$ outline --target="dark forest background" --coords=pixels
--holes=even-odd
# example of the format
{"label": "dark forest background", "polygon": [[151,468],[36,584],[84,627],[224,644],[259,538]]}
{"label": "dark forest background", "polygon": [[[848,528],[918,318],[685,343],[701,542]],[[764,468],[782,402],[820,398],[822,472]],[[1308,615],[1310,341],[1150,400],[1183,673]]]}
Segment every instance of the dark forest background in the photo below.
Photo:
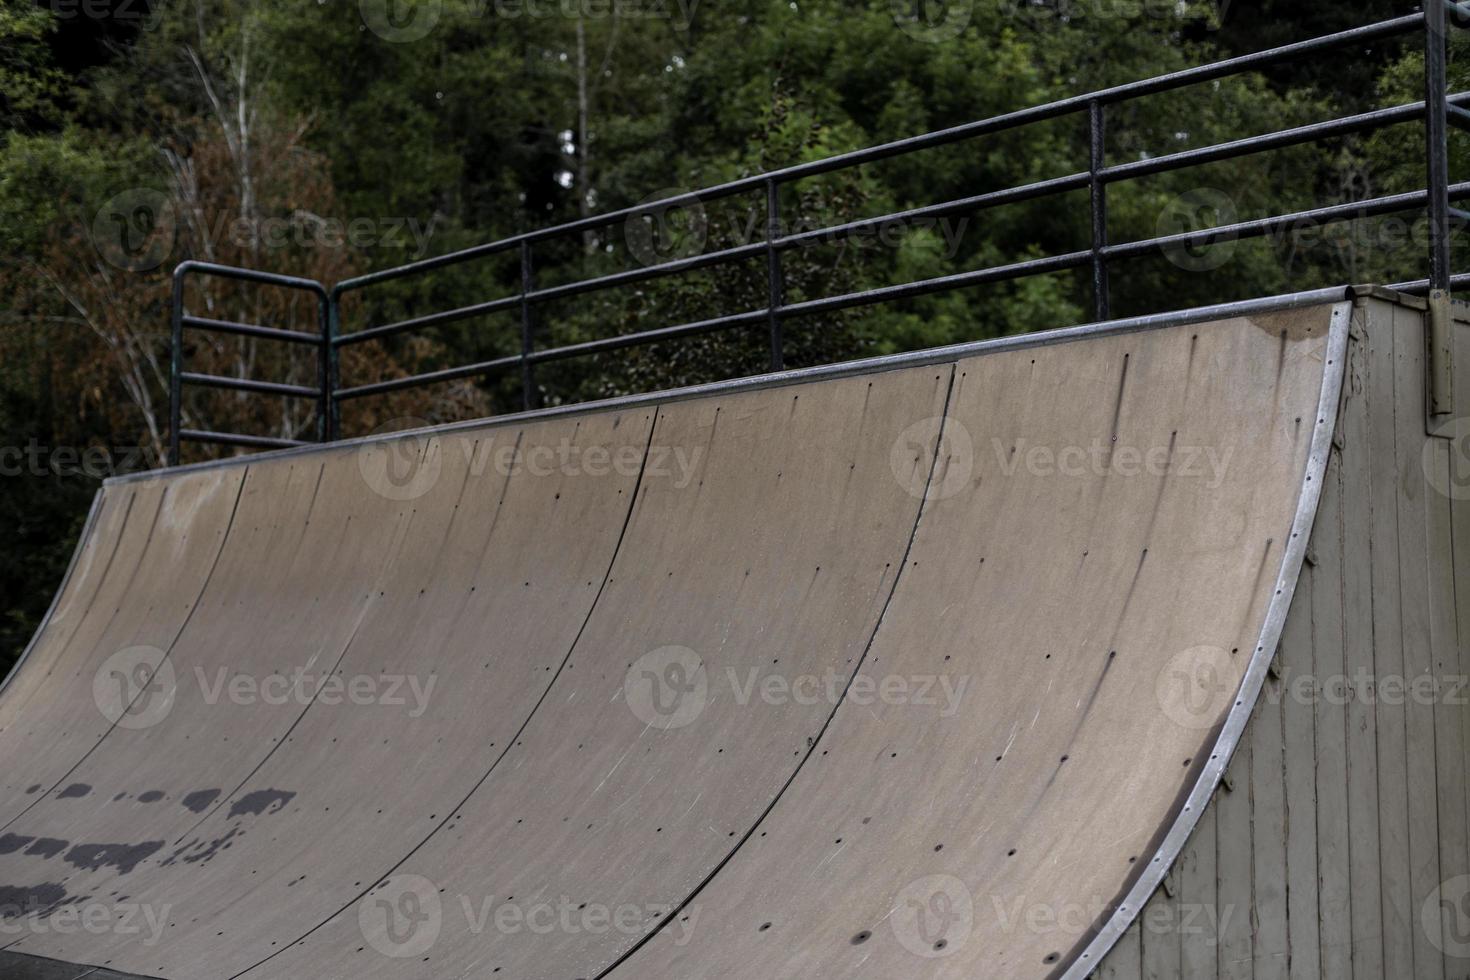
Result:
{"label": "dark forest background", "polygon": [[[106,475],[160,465],[167,441],[169,270],[192,257],[334,281],[556,222],[1411,11],[1388,0],[949,0],[128,0],[0,0],[0,669],[24,647],[60,580],[92,496]],[[1416,124],[1120,184],[1111,189],[1111,239],[1148,238],[1182,219],[1214,224],[1422,187],[1422,129]],[[1142,101],[1111,116],[1109,160],[1139,159],[1422,97],[1422,45],[1411,38]],[[1388,281],[1425,275],[1421,225],[1364,219],[1195,254],[1136,259],[1114,270],[1116,316],[1346,282]],[[905,281],[1084,248],[1089,230],[1085,193],[900,229],[888,238],[791,252],[786,265],[791,300]],[[817,178],[790,187],[782,207],[794,227],[840,222],[1086,169],[1086,137],[1081,116]],[[1091,315],[1086,273],[1068,273],[797,321],[788,330],[792,365],[884,353],[1082,322]],[[760,260],[574,299],[542,311],[540,343],[572,342],[765,305]],[[548,404],[754,373],[765,360],[758,330],[566,363],[538,374],[538,400]],[[350,385],[518,350],[518,319],[494,315],[354,350],[343,366]],[[346,328],[498,297],[515,290],[519,269],[513,253],[370,291],[344,309]],[[515,377],[465,382],[350,404],[344,424],[351,435],[408,415],[436,421],[483,416],[519,406]],[[539,285],[628,268],[650,257],[645,229],[617,225],[537,251]],[[311,405],[196,391],[185,404],[187,424],[291,437],[314,431]],[[190,336],[187,357],[197,370],[312,384],[313,358],[230,337]],[[657,255],[760,240],[762,200],[738,196],[694,214],[671,215]],[[191,311],[281,327],[314,330],[315,309],[297,296],[215,283],[190,292]],[[1468,162],[1456,135],[1455,174]]]}

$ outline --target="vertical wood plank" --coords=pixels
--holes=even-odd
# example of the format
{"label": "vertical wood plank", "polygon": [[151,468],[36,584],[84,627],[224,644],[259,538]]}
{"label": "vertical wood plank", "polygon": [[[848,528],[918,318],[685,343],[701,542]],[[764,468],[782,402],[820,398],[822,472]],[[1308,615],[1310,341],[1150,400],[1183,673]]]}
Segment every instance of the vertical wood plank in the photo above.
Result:
{"label": "vertical wood plank", "polygon": [[1368,321],[1368,382],[1372,521],[1371,562],[1374,626],[1374,672],[1381,692],[1376,711],[1379,770],[1379,844],[1384,965],[1385,977],[1414,977],[1414,952],[1417,912],[1411,908],[1408,802],[1406,712],[1403,700],[1382,697],[1384,680],[1404,678],[1398,561],[1397,471],[1395,461],[1395,370],[1396,332],[1393,314],[1380,311]]}
{"label": "vertical wood plank", "polygon": [[1105,958],[1094,975],[1100,980],[1141,980],[1141,954],[1140,921],[1136,918]]}
{"label": "vertical wood plank", "polygon": [[1283,630],[1281,671],[1284,690],[1282,718],[1285,742],[1287,830],[1286,845],[1287,899],[1287,925],[1290,954],[1289,967],[1290,980],[1320,980],[1321,968],[1317,880],[1316,831],[1315,750],[1312,709],[1309,695],[1312,676],[1311,632],[1315,571],[1315,550],[1309,549],[1309,560],[1305,565]]}
{"label": "vertical wood plank", "polygon": [[1217,967],[1220,980],[1253,980],[1252,877],[1253,867],[1251,817],[1251,739],[1242,739],[1227,769],[1227,784],[1216,795],[1214,806],[1217,812],[1216,907],[1220,925]]}
{"label": "vertical wood plank", "polygon": [[[1457,644],[1461,661],[1460,668],[1462,675],[1470,675],[1470,448],[1462,439],[1446,444],[1446,463],[1454,490],[1451,506],[1453,547],[1452,552]],[[1470,326],[1457,325],[1454,330],[1456,373],[1455,381],[1459,411],[1464,415],[1470,404]],[[1462,703],[1455,707],[1459,722],[1461,753],[1457,761],[1458,777],[1465,786],[1470,787],[1470,709]],[[1446,972],[1457,979],[1470,976],[1470,963],[1459,961],[1453,971]],[[1470,789],[1466,790],[1466,816],[1470,819]],[[1470,868],[1462,867],[1456,874],[1470,874]],[[1469,689],[1461,694],[1470,695]]]}
{"label": "vertical wood plank", "polygon": [[1254,863],[1251,914],[1254,937],[1254,973],[1257,980],[1287,980],[1289,973],[1289,953],[1287,923],[1287,828],[1284,743],[1283,738],[1283,688],[1280,680],[1268,679],[1248,730],[1251,744],[1251,817]]}
{"label": "vertical wood plank", "polygon": [[1220,916],[1216,903],[1217,794],[1207,807],[1188,842],[1177,865],[1181,916],[1180,933],[1181,959],[1181,975],[1192,980],[1214,980],[1217,969],[1218,925]]}
{"label": "vertical wood plank", "polygon": [[[1433,438],[1425,441],[1426,501],[1428,520],[1426,547],[1430,588],[1432,653],[1436,683],[1433,708],[1435,722],[1441,882],[1469,873],[1470,843],[1467,839],[1465,751],[1462,729],[1465,692],[1463,652],[1459,647],[1455,601],[1456,587],[1453,553],[1453,519],[1450,495],[1450,442]],[[1470,962],[1453,957],[1446,946],[1445,976],[1456,977],[1470,973]],[[1456,937],[1460,930],[1453,908],[1442,905],[1442,926],[1447,937]]]}
{"label": "vertical wood plank", "polygon": [[1344,605],[1344,634],[1348,700],[1346,710],[1347,787],[1350,879],[1352,887],[1351,955],[1355,977],[1384,977],[1383,921],[1379,855],[1379,812],[1375,665],[1373,661],[1374,602],[1371,564],[1372,476],[1367,394],[1368,354],[1362,319],[1355,321],[1355,340],[1350,344],[1342,418],[1340,476],[1342,510],[1342,582]]}
{"label": "vertical wood plank", "polygon": [[[1427,520],[1422,458],[1424,435],[1424,327],[1422,314],[1397,307],[1394,315],[1396,436],[1395,457],[1397,462],[1401,623],[1406,679],[1411,691],[1433,674],[1429,589],[1425,548]],[[1433,706],[1412,695],[1406,704],[1408,780],[1411,913],[1416,919],[1418,910],[1440,883],[1436,743]],[[1444,976],[1439,924],[1432,917],[1421,920],[1415,931],[1414,976],[1426,980],[1438,980]]]}
{"label": "vertical wood plank", "polygon": [[1313,580],[1312,644],[1313,648],[1313,721],[1316,750],[1317,847],[1321,968],[1323,977],[1351,978],[1351,896],[1347,810],[1347,775],[1345,713],[1341,695],[1345,674],[1341,569],[1341,498],[1337,466],[1333,466],[1325,483],[1312,541],[1319,560]]}
{"label": "vertical wood plank", "polygon": [[1141,916],[1142,974],[1144,980],[1175,980],[1181,976],[1180,941],[1181,913],[1178,897],[1178,864],[1167,878],[1167,887],[1157,889],[1147,904]]}

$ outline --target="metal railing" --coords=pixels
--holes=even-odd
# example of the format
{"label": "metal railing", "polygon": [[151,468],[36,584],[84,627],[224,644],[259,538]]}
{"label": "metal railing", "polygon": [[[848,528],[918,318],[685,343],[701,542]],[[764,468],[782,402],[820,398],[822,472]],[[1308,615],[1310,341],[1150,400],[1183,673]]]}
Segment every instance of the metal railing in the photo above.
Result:
{"label": "metal railing", "polygon": [[[170,466],[179,464],[182,441],[193,441],[253,448],[283,448],[308,444],[300,440],[187,428],[183,427],[182,391],[185,384],[317,401],[317,442],[327,442],[337,437],[333,428],[331,363],[333,356],[329,326],[329,294],[321,284],[313,280],[190,260],[182,263],[174,270],[171,315]],[[185,371],[183,334],[186,328],[316,348],[318,384],[314,387]],[[312,293],[318,298],[318,334],[188,315],[184,304],[186,282],[191,274],[243,281]]]}
{"label": "metal railing", "polygon": [[[1421,12],[785,168],[542,229],[346,280],[324,294],[321,346],[319,390],[180,373],[181,326],[230,331],[264,338],[297,340],[309,335],[182,316],[182,274],[193,270],[321,292],[316,282],[197,263],[181,264],[175,284],[172,464],[177,464],[179,437],[252,446],[290,444],[283,441],[178,429],[180,381],[319,400],[321,440],[338,437],[342,402],[425,385],[519,371],[523,408],[534,409],[536,365],[721,331],[765,327],[772,371],[785,368],[783,325],[794,318],[1075,269],[1089,269],[1094,315],[1099,322],[1111,317],[1109,263],[1172,248],[1194,248],[1269,235],[1300,224],[1425,210],[1430,221],[1429,278],[1393,285],[1407,291],[1447,291],[1470,284],[1470,276],[1453,277],[1450,268],[1450,223],[1470,221],[1452,202],[1470,197],[1470,182],[1450,184],[1447,139],[1450,124],[1470,132],[1470,93],[1447,92],[1446,15],[1470,23],[1470,3],[1434,0]],[[1423,35],[1426,58],[1424,101],[1366,112],[1147,159],[1108,164],[1104,147],[1109,107],[1321,53],[1418,33]],[[1153,238],[1114,243],[1108,236],[1108,187],[1115,183],[1346,135],[1370,132],[1423,119],[1426,128],[1425,189]],[[793,247],[837,242],[899,223],[972,212],[1083,190],[1090,196],[1090,242],[1085,249],[927,279],[794,302],[785,302],[781,256]],[[1060,118],[1085,114],[1088,131],[1088,168],[1072,174],[812,230],[781,235],[780,189],[795,181]],[[534,285],[535,245],[667,210],[755,192],[764,192],[765,240],[548,287]],[[718,265],[765,257],[766,307],[561,346],[537,348],[535,309],[550,301]],[[520,317],[520,350],[510,355],[389,380],[342,387],[338,355],[343,348],[448,323],[514,310]],[[368,287],[502,253],[519,253],[520,290],[507,296],[344,333],[341,327],[341,298]]]}

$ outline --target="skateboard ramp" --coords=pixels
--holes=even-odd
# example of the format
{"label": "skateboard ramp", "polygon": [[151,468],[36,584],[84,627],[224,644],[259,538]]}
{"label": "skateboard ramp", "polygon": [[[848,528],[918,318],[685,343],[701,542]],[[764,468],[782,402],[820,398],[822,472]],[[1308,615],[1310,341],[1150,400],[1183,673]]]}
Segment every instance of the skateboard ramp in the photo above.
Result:
{"label": "skateboard ramp", "polygon": [[1342,382],[1350,303],[1075,330],[565,411],[274,454],[109,483],[52,612],[0,699],[0,865],[6,970],[41,977],[77,965],[154,978],[1033,976],[1088,973],[1138,913],[1186,841],[1239,739],[1285,619],[1317,504]]}

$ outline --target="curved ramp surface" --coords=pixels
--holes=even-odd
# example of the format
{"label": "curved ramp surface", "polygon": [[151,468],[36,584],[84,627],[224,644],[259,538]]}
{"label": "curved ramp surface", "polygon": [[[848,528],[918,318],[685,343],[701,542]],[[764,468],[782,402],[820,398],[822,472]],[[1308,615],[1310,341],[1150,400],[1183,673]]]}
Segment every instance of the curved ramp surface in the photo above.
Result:
{"label": "curved ramp surface", "polygon": [[[866,365],[580,411],[267,456],[107,486],[52,616],[0,700],[0,754],[9,769],[0,855],[0,916],[11,961],[73,962],[151,977],[556,977],[1039,976],[1088,970],[1158,882],[1227,761],[1284,615],[1309,530],[1341,377],[1346,306],[1324,306],[1206,323],[1041,335],[934,355],[927,366]],[[119,649],[159,649],[115,724],[99,677]],[[134,928],[61,929],[87,912]],[[163,678],[168,705],[136,724]]]}

